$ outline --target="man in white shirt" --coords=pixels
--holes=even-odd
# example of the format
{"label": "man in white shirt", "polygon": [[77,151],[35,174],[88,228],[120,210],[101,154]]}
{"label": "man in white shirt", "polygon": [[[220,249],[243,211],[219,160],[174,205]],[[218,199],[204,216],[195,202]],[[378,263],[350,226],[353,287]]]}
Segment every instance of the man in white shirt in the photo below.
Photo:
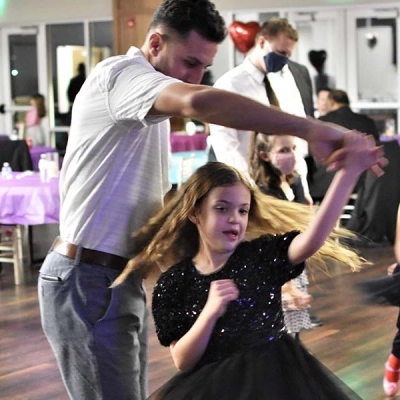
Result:
{"label": "man in white shirt", "polygon": [[244,97],[198,84],[206,68],[212,63],[220,43],[226,36],[224,21],[209,0],[165,0],[156,11],[142,48],[130,48],[127,55],[111,57],[98,64],[87,78],[74,102],[69,140],[60,177],[61,206],[60,237],[56,239],[41,268],[38,287],[42,326],[54,352],[70,397],[77,400],[144,400],[147,396],[147,324],[146,297],[140,274],[133,272],[121,285],[110,288],[140,244],[132,238],[132,232],[139,229],[163,204],[163,198],[171,186],[168,181],[169,117],[176,116],[229,126],[238,129],[263,131],[279,134],[293,134],[308,140],[315,154],[340,167],[348,150],[344,147],[344,135],[341,130],[318,122],[311,122],[270,108]]}
{"label": "man in white shirt", "polygon": [[[255,39],[255,45],[241,64],[221,77],[215,82],[214,87],[238,93],[268,105],[270,101],[266,93],[264,78],[266,74],[279,102],[279,107],[284,111],[304,118],[306,114],[303,99],[307,105],[308,113],[312,116],[312,89],[311,80],[307,72],[302,71],[299,67],[304,67],[292,62],[290,69],[288,65],[288,59],[291,55],[298,40],[297,31],[290,25],[286,19],[278,18],[273,18],[263,24]],[[250,155],[251,135],[247,132],[210,124],[211,145],[217,160],[224,162],[237,168],[248,176],[248,162]],[[307,168],[304,158],[308,153],[307,143],[303,140],[297,138],[297,162],[296,169],[300,174],[307,201],[312,205],[312,200],[309,194],[307,180]],[[303,95],[299,91],[293,71],[296,75],[297,80],[303,83],[301,86]]]}

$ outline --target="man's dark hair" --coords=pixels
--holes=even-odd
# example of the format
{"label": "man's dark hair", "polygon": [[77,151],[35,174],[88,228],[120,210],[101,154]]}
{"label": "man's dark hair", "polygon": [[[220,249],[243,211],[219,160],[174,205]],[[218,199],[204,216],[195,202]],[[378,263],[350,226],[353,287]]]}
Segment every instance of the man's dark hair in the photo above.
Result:
{"label": "man's dark hair", "polygon": [[183,37],[187,36],[191,31],[195,31],[204,38],[212,42],[220,43],[225,39],[227,32],[224,20],[215,8],[215,5],[208,0],[165,0],[157,9],[154,14],[150,25],[150,29],[159,26],[163,26],[168,30],[172,31]]}
{"label": "man's dark hair", "polygon": [[86,68],[85,63],[81,63],[83,62],[79,63],[77,68],[78,74],[83,75],[87,74],[86,73]]}
{"label": "man's dark hair", "polygon": [[317,90],[317,95],[321,92],[325,91],[330,93],[330,91],[331,93],[333,89],[329,87],[325,86],[321,87]]}
{"label": "man's dark hair", "polygon": [[333,90],[329,93],[328,98],[333,101],[340,104],[344,104],[348,106],[350,105],[350,102],[348,96],[346,92],[342,90],[338,90],[337,89]]}

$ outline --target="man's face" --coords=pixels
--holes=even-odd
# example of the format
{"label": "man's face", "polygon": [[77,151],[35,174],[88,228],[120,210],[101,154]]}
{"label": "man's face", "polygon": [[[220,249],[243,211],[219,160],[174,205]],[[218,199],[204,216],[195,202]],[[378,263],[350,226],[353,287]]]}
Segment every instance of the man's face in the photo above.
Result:
{"label": "man's face", "polygon": [[272,51],[280,55],[284,56],[291,57],[293,51],[296,44],[296,42],[290,38],[284,33],[279,33],[277,37],[267,39],[267,43],[265,47],[265,55]]}
{"label": "man's face", "polygon": [[155,69],[171,77],[179,79],[187,83],[195,84],[199,84],[207,67],[211,65],[218,49],[218,44],[205,39],[196,32],[193,31],[183,40],[169,38],[162,41],[162,45],[156,56],[152,58],[152,63]]}
{"label": "man's face", "polygon": [[318,92],[317,101],[317,107],[319,114],[319,116],[323,116],[329,112],[330,107],[329,94],[330,92],[326,90],[322,90]]}

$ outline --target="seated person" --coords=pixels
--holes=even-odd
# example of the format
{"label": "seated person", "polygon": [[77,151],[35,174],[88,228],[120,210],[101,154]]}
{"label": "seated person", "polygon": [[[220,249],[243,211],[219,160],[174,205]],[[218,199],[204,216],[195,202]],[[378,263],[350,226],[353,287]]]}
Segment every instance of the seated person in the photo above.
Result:
{"label": "seated person", "polygon": [[[346,92],[342,90],[335,89],[330,91],[328,95],[328,112],[319,118],[321,121],[330,122],[344,127],[348,129],[360,131],[365,133],[374,137],[376,143],[379,143],[379,132],[373,120],[367,116],[359,113],[356,113],[351,110],[348,96]],[[309,187],[311,196],[315,202],[320,202],[324,196],[327,189],[333,177],[334,173],[327,171],[325,166],[321,165],[312,157],[308,164],[309,171],[308,178]],[[362,186],[363,175],[358,184],[356,191]]]}

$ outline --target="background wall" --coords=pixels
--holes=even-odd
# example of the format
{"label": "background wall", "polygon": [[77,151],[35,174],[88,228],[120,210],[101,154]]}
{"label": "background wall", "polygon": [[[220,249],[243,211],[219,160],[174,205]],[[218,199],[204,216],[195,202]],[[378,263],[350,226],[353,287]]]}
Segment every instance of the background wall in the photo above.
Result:
{"label": "background wall", "polygon": [[379,4],[380,7],[385,3],[389,3],[389,1],[379,0],[246,0],[246,4],[245,8],[242,0],[215,0],[214,2],[219,10],[245,9],[260,9],[273,8],[277,9],[288,8],[292,8],[329,6],[331,7],[336,5],[343,7],[362,4]]}
{"label": "background wall", "polygon": [[[28,22],[40,22],[70,20],[86,18],[108,18],[112,17],[112,0],[61,0],[0,0],[0,25],[19,25]],[[246,0],[246,4],[245,8],[242,0],[213,0],[220,11],[259,9],[272,9],[293,8],[329,6],[330,7],[339,6],[344,7],[363,4],[370,5],[374,4],[381,7],[385,4],[395,4],[395,2],[376,0],[265,0]]]}
{"label": "background wall", "polygon": [[0,0],[0,25],[21,25],[27,22],[67,21],[88,18],[108,18],[112,17],[112,0],[61,0]]}

